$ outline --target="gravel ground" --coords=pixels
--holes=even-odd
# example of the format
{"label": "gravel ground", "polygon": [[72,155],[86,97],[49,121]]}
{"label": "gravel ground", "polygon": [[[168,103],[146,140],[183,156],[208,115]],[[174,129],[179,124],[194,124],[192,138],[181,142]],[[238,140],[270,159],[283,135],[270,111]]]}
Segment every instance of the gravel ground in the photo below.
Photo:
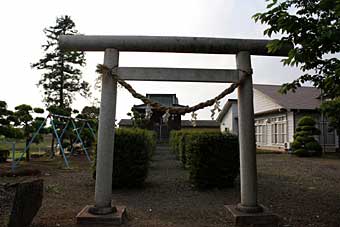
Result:
{"label": "gravel ground", "polygon": [[9,221],[9,219],[13,204],[15,193],[15,188],[13,187],[8,187],[8,185],[0,185],[0,226],[5,226]]}
{"label": "gravel ground", "polygon": [[[202,191],[194,189],[188,180],[188,173],[181,168],[180,164],[170,152],[167,147],[159,147],[153,159],[148,177],[144,188],[138,189],[126,189],[114,190],[112,197],[116,205],[127,205],[128,221],[124,226],[148,226],[153,227],[178,226],[182,227],[225,226],[232,226],[231,216],[227,214],[223,206],[225,204],[236,204],[239,200],[239,179],[233,188],[221,190],[217,189]],[[340,181],[339,177],[340,167],[340,159],[316,158],[299,158],[284,154],[279,155],[273,154],[262,154],[258,156],[259,188],[259,202],[281,216],[281,226],[295,226],[340,227]],[[61,169],[62,162],[50,161],[33,161],[30,165],[42,170],[42,177],[45,181],[45,190],[43,204],[34,221],[34,227],[50,226],[75,226],[75,216],[85,205],[93,203],[94,185],[89,164],[83,156],[74,158],[71,162],[72,170]],[[10,182],[24,180],[31,177],[20,177],[16,178],[0,178],[0,182]]]}
{"label": "gravel ground", "polygon": [[281,216],[282,221],[285,225],[307,227],[305,226],[322,227],[340,227],[340,158],[300,158],[288,155],[274,155],[258,155],[259,189],[259,201]]}

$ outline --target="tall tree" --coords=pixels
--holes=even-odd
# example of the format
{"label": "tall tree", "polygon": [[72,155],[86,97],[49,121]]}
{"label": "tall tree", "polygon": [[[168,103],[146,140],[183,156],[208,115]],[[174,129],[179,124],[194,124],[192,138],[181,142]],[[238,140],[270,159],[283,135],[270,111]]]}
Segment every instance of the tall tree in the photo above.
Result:
{"label": "tall tree", "polygon": [[44,101],[46,102],[47,106],[56,105],[60,107],[68,107],[72,102],[76,93],[86,97],[90,95],[88,83],[82,79],[82,73],[79,67],[85,66],[85,56],[83,52],[77,51],[62,51],[59,46],[58,42],[60,35],[73,35],[79,33],[75,28],[75,24],[68,15],[56,18],[56,25],[44,29],[44,32],[47,38],[47,43],[41,46],[45,53],[44,57],[37,62],[32,64],[31,67],[39,70],[43,70],[42,78],[39,81],[38,85],[44,89]]}
{"label": "tall tree", "polygon": [[270,51],[274,51],[279,48],[284,44],[290,44],[293,48],[289,51],[288,58],[283,60],[284,65],[299,66],[303,73],[299,78],[289,83],[284,84],[281,89],[281,92],[285,93],[290,90],[294,90],[299,87],[306,81],[312,82],[314,86],[320,88],[327,97],[332,98],[340,96],[340,61],[337,54],[340,53],[340,0],[267,0],[268,3],[267,7],[268,11],[256,14],[252,17],[256,20],[269,26],[263,33],[270,37],[274,34],[281,35],[281,38],[273,41],[268,45]]}

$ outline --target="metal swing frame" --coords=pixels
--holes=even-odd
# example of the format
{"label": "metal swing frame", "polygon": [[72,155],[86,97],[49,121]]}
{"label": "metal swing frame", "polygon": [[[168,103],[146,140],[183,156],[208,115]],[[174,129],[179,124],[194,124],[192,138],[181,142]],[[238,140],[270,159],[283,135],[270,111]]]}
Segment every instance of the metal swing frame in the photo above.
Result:
{"label": "metal swing frame", "polygon": [[[31,139],[27,145],[25,147],[20,156],[16,161],[13,158],[12,164],[12,172],[19,163],[22,159],[24,155],[31,145],[49,118],[53,131],[53,132],[57,140],[57,145],[59,145],[60,150],[62,154],[66,168],[69,168],[69,162],[66,156],[65,151],[61,143],[61,141],[66,131],[70,124],[71,122],[73,129],[76,133],[77,138],[73,144],[77,143],[79,141],[81,144],[88,161],[92,164],[92,161],[86,148],[81,138],[81,134],[86,125],[89,128],[91,133],[96,140],[96,138],[95,134],[91,126],[88,122],[88,120],[79,118],[74,118],[67,116],[53,114],[49,114],[44,120],[41,124],[38,129],[33,135]],[[54,118],[56,117],[66,119],[68,120],[60,135],[58,135],[56,124]],[[79,132],[77,128],[74,120],[83,121],[83,124],[80,131]],[[71,154],[73,153],[73,145],[72,147]],[[12,156],[13,157],[14,157],[14,152]]]}

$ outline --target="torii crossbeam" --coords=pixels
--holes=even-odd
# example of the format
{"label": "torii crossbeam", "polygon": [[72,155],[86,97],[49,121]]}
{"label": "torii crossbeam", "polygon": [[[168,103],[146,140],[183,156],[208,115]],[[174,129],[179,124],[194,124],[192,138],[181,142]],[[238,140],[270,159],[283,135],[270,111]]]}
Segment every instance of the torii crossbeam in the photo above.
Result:
{"label": "torii crossbeam", "polygon": [[[118,74],[122,79],[133,80],[210,82],[221,82],[225,83],[236,82],[243,78],[245,78],[238,88],[238,100],[240,159],[241,201],[237,206],[226,206],[236,218],[235,220],[247,219],[254,223],[270,225],[278,221],[276,216],[266,213],[257,201],[257,183],[256,150],[254,126],[253,93],[253,86],[251,73],[251,55],[276,56],[287,56],[291,47],[287,45],[274,53],[268,53],[267,45],[271,40],[212,38],[187,37],[141,36],[97,36],[76,35],[72,36],[61,36],[59,41],[60,49],[76,51],[105,51],[104,63],[107,67],[116,69]],[[113,157],[114,145],[114,127],[116,108],[117,85],[113,78],[103,74],[98,136],[96,180],[95,193],[95,206],[85,208],[76,220],[80,223],[99,223],[108,221],[107,217],[111,217],[111,222],[121,223],[121,216],[126,208],[111,206]],[[201,53],[206,54],[236,54],[237,70],[203,69],[183,69],[118,67],[119,51],[148,52]],[[85,214],[89,210],[90,214]]]}

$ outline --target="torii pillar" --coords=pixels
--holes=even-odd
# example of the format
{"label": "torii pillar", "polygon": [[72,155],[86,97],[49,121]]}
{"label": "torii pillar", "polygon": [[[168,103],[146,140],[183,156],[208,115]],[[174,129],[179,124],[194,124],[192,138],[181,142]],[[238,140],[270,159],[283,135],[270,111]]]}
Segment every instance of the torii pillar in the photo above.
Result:
{"label": "torii pillar", "polygon": [[[119,206],[111,204],[112,196],[112,180],[113,162],[115,127],[116,106],[117,92],[117,82],[109,75],[102,75],[101,80],[101,98],[99,118],[97,148],[96,172],[95,193],[95,204],[85,206],[83,210],[80,211],[76,218],[77,220],[77,224],[92,224],[119,225],[123,223],[126,215],[126,206]],[[119,51],[112,48],[107,48],[104,52],[104,64],[111,69],[118,69],[119,59]]]}
{"label": "torii pillar", "polygon": [[[130,36],[95,36],[75,35],[73,36],[61,36],[59,43],[62,49],[77,51],[105,51],[104,65],[115,70],[121,79],[129,80],[211,82],[234,83],[243,80],[238,89],[240,161],[241,201],[238,205],[231,205],[225,206],[234,217],[236,226],[262,227],[277,226],[278,218],[258,203],[257,194],[256,148],[254,128],[253,93],[250,55],[279,56],[287,56],[291,47],[286,46],[273,53],[268,53],[267,46],[270,40],[212,38],[182,37]],[[95,205],[87,206],[78,214],[77,223],[96,224],[104,223],[109,224],[121,224],[125,213],[125,207],[116,206],[111,204],[111,196],[114,142],[114,126],[116,106],[116,85],[110,76],[102,76],[102,90],[99,123],[95,196]],[[164,52],[187,53],[216,54],[236,54],[237,70],[205,69],[180,69],[158,68],[118,68],[118,61],[119,51],[146,52]]]}

